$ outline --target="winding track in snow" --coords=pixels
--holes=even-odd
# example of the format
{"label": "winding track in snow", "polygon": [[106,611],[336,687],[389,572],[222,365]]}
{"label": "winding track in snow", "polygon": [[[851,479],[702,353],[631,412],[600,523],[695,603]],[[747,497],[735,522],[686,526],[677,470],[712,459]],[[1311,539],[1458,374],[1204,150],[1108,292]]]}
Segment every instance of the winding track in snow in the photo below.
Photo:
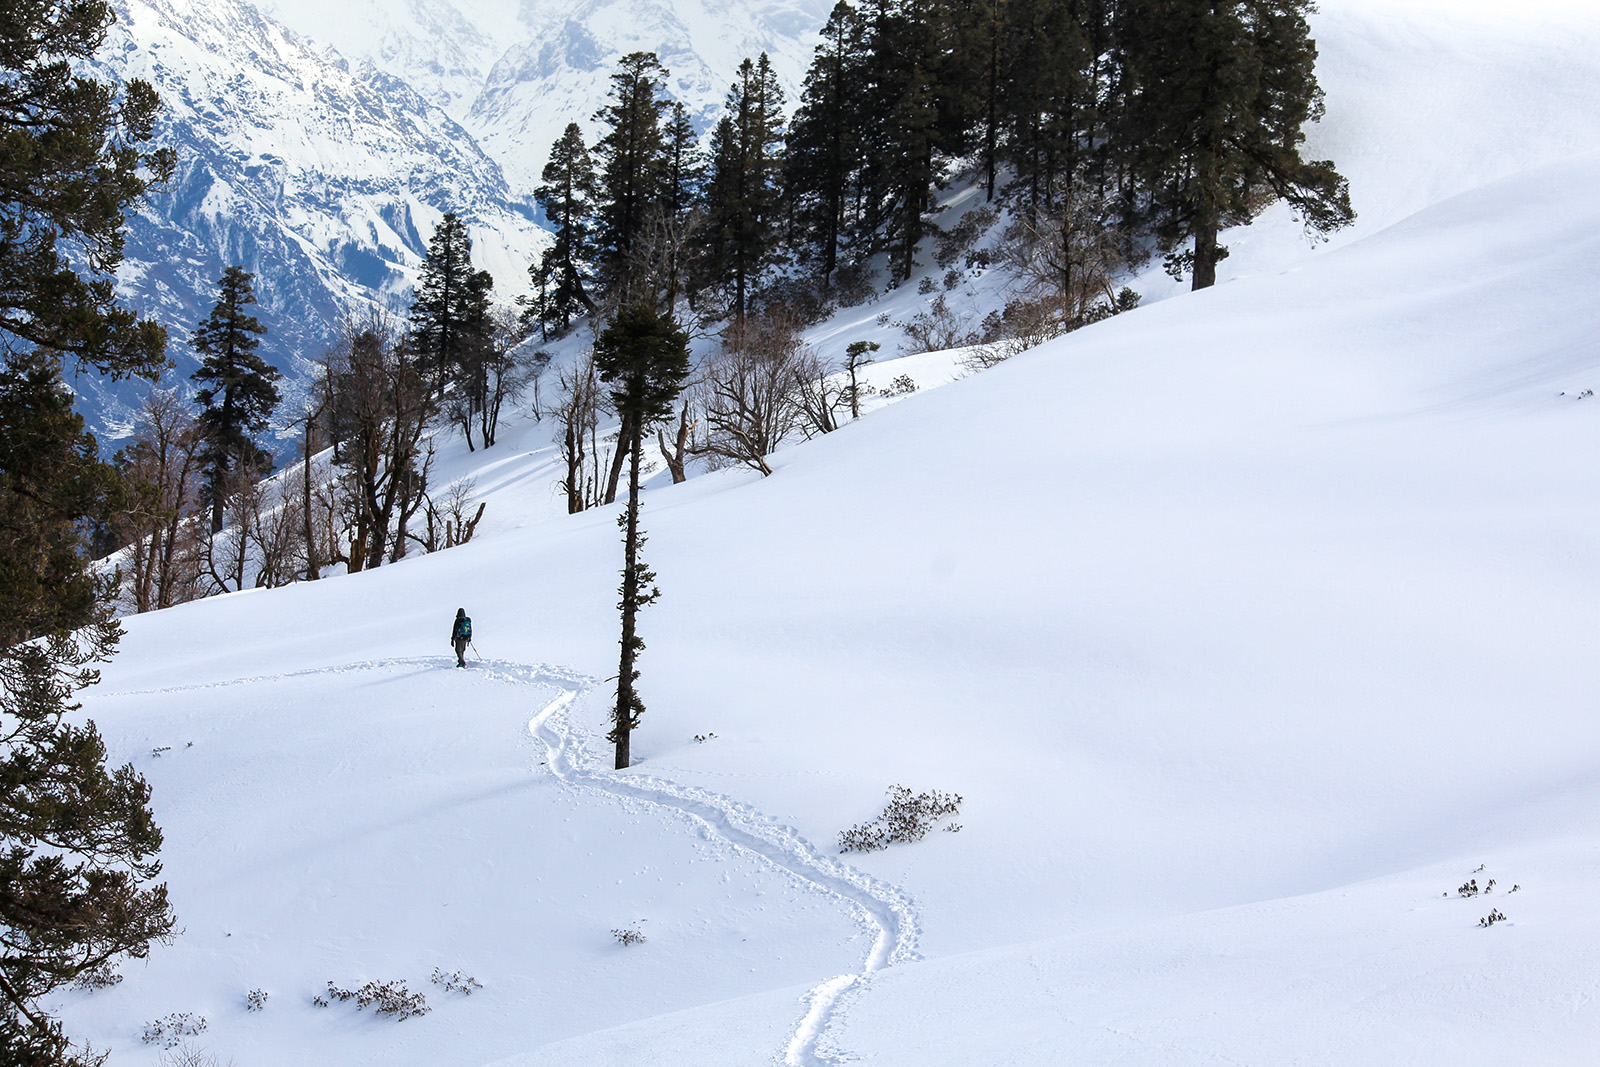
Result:
{"label": "winding track in snow", "polygon": [[485,664],[492,675],[558,687],[562,693],[531,719],[528,731],[546,747],[546,765],[557,780],[682,813],[701,825],[704,831],[781,869],[826,894],[849,904],[874,931],[873,944],[860,970],[830,978],[810,990],[805,1011],[783,1053],[783,1063],[792,1067],[821,1067],[841,1061],[823,1051],[822,1042],[846,995],[883,968],[915,959],[916,917],[910,898],[898,888],[874,878],[818,850],[795,829],[725,795],[635,771],[617,772],[590,769],[585,748],[566,712],[579,699],[597,686],[594,678],[543,668],[492,661]]}
{"label": "winding track in snow", "polygon": [[[839,1016],[844,999],[883,968],[916,959],[917,920],[912,902],[904,892],[820,851],[795,829],[724,794],[634,771],[622,772],[594,769],[581,735],[566,713],[570,707],[599,684],[591,677],[558,668],[495,659],[482,661],[474,673],[494,680],[553,687],[561,692],[529,720],[528,731],[546,750],[545,765],[558,781],[677,812],[696,822],[706,834],[748,852],[851,907],[874,933],[873,944],[860,970],[832,977],[810,989],[805,1011],[781,1056],[786,1067],[827,1067],[843,1060],[822,1047],[831,1023]],[[450,666],[448,656],[372,660],[291,672],[143,690],[107,691],[106,696],[147,694],[215,688],[283,679],[423,665]]]}

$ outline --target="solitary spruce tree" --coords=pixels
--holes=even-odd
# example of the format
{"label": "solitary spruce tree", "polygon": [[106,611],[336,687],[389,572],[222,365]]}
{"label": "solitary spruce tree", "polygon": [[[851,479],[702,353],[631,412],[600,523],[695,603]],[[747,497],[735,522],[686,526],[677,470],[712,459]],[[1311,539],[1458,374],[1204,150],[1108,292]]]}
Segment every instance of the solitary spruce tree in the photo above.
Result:
{"label": "solitary spruce tree", "polygon": [[610,739],[615,745],[615,768],[622,769],[630,766],[630,736],[645,708],[635,689],[637,653],[645,647],[635,628],[638,609],[655,601],[659,594],[652,571],[638,558],[644,538],[639,526],[639,476],[644,429],[670,417],[690,368],[688,339],[669,314],[642,304],[624,308],[595,341],[595,363],[602,381],[610,386],[613,406],[623,420],[623,437],[618,446],[627,450],[629,469],[628,504],[618,523],[624,530],[625,559],[620,589],[621,643],[617,696]]}
{"label": "solitary spruce tree", "polygon": [[270,472],[272,459],[252,438],[265,428],[281,397],[276,384],[281,372],[265,363],[255,351],[266,328],[246,309],[256,301],[252,283],[254,275],[238,266],[228,267],[219,281],[219,300],[207,318],[197,327],[190,344],[204,359],[191,379],[204,385],[195,398],[203,408],[198,421],[205,444],[206,497],[211,509],[211,533],[221,531],[225,504],[237,476]]}

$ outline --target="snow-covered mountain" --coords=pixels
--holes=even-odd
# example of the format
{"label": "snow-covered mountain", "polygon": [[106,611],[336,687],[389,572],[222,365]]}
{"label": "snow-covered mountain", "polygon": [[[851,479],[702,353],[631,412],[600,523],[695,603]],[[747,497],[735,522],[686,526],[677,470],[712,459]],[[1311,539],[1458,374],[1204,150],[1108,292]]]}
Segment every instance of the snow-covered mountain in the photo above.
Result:
{"label": "snow-covered mountain", "polygon": [[407,81],[464,125],[522,193],[533,189],[552,142],[570,121],[588,122],[609,91],[609,77],[619,57],[634,51],[655,51],[671,73],[670,90],[706,128],[716,113],[742,59],[769,52],[779,77],[791,88],[800,83],[832,0],[353,0],[334,13],[315,0],[262,0],[287,25]]}
{"label": "snow-covered mountain", "polygon": [[[178,151],[178,174],[130,222],[127,262],[120,288],[129,304],[157,315],[174,333],[175,381],[196,366],[186,336],[215,300],[215,282],[227,265],[238,264],[255,273],[262,320],[270,328],[263,349],[294,381],[331,343],[347,315],[367,309],[403,307],[434,223],[448,210],[469,220],[478,262],[495,273],[502,301],[522,292],[526,266],[545,239],[526,202],[462,127],[398,78],[366,62],[352,63],[281,26],[241,0],[118,0],[118,21],[98,61],[102,72],[116,78],[143,77],[156,85],[166,106],[159,137]],[[139,386],[124,386],[119,394],[101,391],[84,405],[104,435],[115,438],[119,401],[137,395]],[[80,389],[99,390],[98,383],[79,381]]]}

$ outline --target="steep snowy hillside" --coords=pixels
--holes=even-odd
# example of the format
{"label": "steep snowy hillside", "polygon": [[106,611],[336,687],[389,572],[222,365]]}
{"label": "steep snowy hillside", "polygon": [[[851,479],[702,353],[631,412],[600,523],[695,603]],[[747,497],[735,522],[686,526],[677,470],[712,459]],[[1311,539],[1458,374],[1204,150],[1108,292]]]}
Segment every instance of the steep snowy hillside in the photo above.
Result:
{"label": "steep snowy hillside", "polygon": [[[1600,627],[1600,399],[1600,146],[1581,46],[1600,32],[1600,12],[1527,17],[1522,28],[1347,0],[1344,45],[1329,36],[1329,136],[1345,137],[1398,86],[1440,97],[1352,154],[1373,219],[1310,255],[1285,218],[1234,235],[1233,282],[1136,310],[891,406],[775,458],[772,478],[732,470],[648,490],[643,517],[664,597],[641,616],[644,717],[630,771],[610,772],[603,735],[617,652],[615,508],[564,517],[551,498],[548,429],[522,421],[490,452],[443,457],[441,471],[479,470],[495,525],[471,545],[358,575],[224,597],[129,620],[123,651],[85,701],[112,749],[150,778],[181,935],[108,989],[60,998],[67,1025],[124,1064],[157,1064],[175,1026],[197,1052],[236,1062],[528,1067],[1063,1064],[1589,1064],[1600,1041],[1600,921],[1591,905],[1600,866],[1600,724],[1588,668]],[[840,857],[838,831],[876,816],[891,784],[960,793],[962,809],[919,843]],[[399,1022],[328,994],[401,979],[428,997],[428,1015]],[[460,672],[442,640],[456,606],[473,614],[480,657]],[[1493,82],[1453,111],[1443,98],[1464,72]],[[1503,131],[1494,152],[1463,159],[1479,124]],[[833,342],[876,322],[835,322]]]}
{"label": "steep snowy hillside", "polygon": [[[113,78],[143,77],[156,85],[166,106],[159,137],[178,151],[178,174],[131,223],[122,290],[130,304],[156,316],[174,331],[178,378],[196,366],[183,341],[215,300],[216,280],[228,264],[255,271],[270,358],[298,379],[302,360],[321,356],[349,312],[404,303],[435,221],[451,209],[470,221],[478,261],[495,273],[509,300],[523,290],[526,266],[545,238],[496,166],[453,121],[391,75],[323,53],[239,0],[123,0],[100,69]],[[102,396],[94,406],[102,431],[115,424],[116,401]]]}

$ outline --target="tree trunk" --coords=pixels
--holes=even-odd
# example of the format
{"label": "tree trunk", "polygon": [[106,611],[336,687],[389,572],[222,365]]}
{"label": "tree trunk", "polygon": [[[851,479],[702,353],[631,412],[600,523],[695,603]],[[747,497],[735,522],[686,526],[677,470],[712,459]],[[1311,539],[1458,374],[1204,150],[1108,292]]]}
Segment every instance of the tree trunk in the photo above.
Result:
{"label": "tree trunk", "polygon": [[1217,243],[1218,229],[1214,220],[1207,223],[1197,221],[1194,239],[1194,259],[1192,292],[1213,286],[1216,282],[1217,264],[1219,260]]}
{"label": "tree trunk", "polygon": [[628,450],[624,443],[635,438],[628,416],[624,415],[622,425],[619,430],[617,451],[613,457],[608,476],[603,503],[609,505],[615,501],[620,478],[621,469]]}
{"label": "tree trunk", "polygon": [[627,449],[630,456],[629,493],[625,530],[625,560],[622,589],[622,629],[615,722],[616,730],[615,769],[624,769],[630,766],[631,758],[630,738],[635,716],[640,703],[634,689],[636,653],[640,645],[636,633],[636,616],[639,604],[638,534],[639,460],[639,437],[629,419]]}

